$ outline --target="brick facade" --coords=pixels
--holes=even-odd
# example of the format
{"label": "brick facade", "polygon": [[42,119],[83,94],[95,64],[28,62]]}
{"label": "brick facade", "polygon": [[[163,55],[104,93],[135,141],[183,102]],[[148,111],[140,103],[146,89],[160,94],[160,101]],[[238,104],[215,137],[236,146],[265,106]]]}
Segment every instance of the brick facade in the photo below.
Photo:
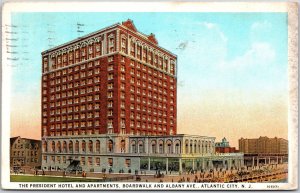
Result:
{"label": "brick facade", "polygon": [[143,135],[163,135],[176,134],[176,65],[177,56],[158,46],[157,41],[152,33],[148,36],[136,31],[131,20],[114,25],[46,51],[42,53],[43,66],[42,85],[42,136],[59,136],[70,135],[120,133]]}

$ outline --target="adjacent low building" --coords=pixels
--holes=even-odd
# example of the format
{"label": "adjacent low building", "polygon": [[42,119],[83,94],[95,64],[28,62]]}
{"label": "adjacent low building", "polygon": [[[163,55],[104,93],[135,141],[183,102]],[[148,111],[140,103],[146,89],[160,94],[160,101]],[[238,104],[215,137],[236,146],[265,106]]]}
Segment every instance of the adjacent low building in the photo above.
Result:
{"label": "adjacent low building", "polygon": [[131,173],[135,171],[147,171],[150,173],[158,170],[163,171],[181,172],[193,170],[206,170],[222,168],[224,169],[239,168],[243,166],[243,154],[239,153],[233,153],[215,154],[215,138],[202,136],[177,134],[178,135],[160,136],[142,136],[130,135],[113,134],[109,135],[95,135],[56,137],[49,136],[43,142],[43,169],[48,170],[54,170],[65,169],[71,164],[73,160],[78,160],[83,170],[88,171],[101,172],[105,171]]}
{"label": "adjacent low building", "polygon": [[14,137],[10,138],[10,166],[13,167],[21,167],[26,166],[34,168],[35,167],[40,167],[41,165],[41,140],[36,140],[32,139],[22,138],[19,135],[18,137]]}

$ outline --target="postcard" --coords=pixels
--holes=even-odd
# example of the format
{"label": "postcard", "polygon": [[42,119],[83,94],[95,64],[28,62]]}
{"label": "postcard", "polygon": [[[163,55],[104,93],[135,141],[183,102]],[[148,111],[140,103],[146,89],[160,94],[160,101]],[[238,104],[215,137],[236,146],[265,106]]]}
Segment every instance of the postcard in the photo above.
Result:
{"label": "postcard", "polygon": [[2,15],[2,134],[1,185],[3,189],[32,190],[267,190],[289,190],[298,189],[298,4],[291,2],[248,3],[226,2],[42,2],[8,2],[4,4]]}

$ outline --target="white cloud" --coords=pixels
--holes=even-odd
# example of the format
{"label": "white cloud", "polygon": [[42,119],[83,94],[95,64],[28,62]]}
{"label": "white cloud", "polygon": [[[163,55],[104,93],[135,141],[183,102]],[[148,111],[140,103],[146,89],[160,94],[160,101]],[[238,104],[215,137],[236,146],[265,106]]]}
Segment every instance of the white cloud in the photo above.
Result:
{"label": "white cloud", "polygon": [[[211,66],[215,66],[221,61],[223,61],[223,59],[226,55],[227,51],[227,38],[218,25],[214,23],[204,22],[195,22],[193,28],[188,31],[187,35],[188,39],[184,40],[179,44],[177,49],[181,51],[181,57],[179,58],[179,62],[188,62],[188,66],[196,69],[204,67],[206,68],[208,64]],[[192,56],[199,56],[197,57],[190,57]]]}
{"label": "white cloud", "polygon": [[272,46],[270,44],[262,42],[256,42],[252,43],[250,48],[241,55],[229,61],[225,61],[221,62],[220,66],[223,68],[234,68],[238,67],[255,66],[264,66],[269,65],[273,63],[276,57],[276,53]]}
{"label": "white cloud", "polygon": [[255,22],[252,24],[250,29],[253,31],[264,30],[269,29],[273,26],[272,25],[269,21],[264,20],[266,21]]}
{"label": "white cloud", "polygon": [[227,43],[228,39],[224,33],[222,31],[218,25],[214,23],[206,22],[200,22],[202,23],[198,23],[203,26],[204,26],[209,30],[214,30],[221,38],[225,43],[226,41]]}

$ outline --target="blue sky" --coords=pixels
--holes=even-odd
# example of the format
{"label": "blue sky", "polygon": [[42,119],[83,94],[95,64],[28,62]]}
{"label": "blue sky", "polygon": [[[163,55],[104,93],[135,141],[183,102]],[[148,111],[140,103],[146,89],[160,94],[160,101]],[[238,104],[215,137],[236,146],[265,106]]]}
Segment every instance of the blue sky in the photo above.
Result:
{"label": "blue sky", "polygon": [[[19,27],[14,29],[18,33],[13,36],[19,39],[15,43],[19,45],[17,49],[20,60],[16,62],[17,66],[13,68],[12,85],[12,92],[14,96],[26,96],[29,104],[40,94],[41,60],[40,53],[50,47],[48,37],[54,38],[51,44],[57,45],[78,37],[76,22],[84,23],[82,35],[95,31],[115,23],[131,19],[139,31],[146,34],[154,33],[160,46],[178,55],[178,126],[185,125],[188,119],[186,106],[193,105],[194,108],[201,109],[208,104],[227,104],[239,106],[265,104],[278,98],[275,103],[286,107],[287,87],[287,13],[170,13],[95,13],[13,13],[12,18],[12,24]],[[212,128],[203,121],[198,122],[200,123],[189,125],[194,128],[203,128],[203,131],[220,130],[224,128]],[[211,113],[208,108],[202,111],[211,116],[217,110],[211,106]],[[226,115],[224,108],[219,109],[220,113]],[[249,113],[246,107],[244,114]],[[28,58],[29,60],[21,60],[23,58]],[[196,129],[195,133],[202,129]],[[203,133],[209,135],[209,131]]]}

